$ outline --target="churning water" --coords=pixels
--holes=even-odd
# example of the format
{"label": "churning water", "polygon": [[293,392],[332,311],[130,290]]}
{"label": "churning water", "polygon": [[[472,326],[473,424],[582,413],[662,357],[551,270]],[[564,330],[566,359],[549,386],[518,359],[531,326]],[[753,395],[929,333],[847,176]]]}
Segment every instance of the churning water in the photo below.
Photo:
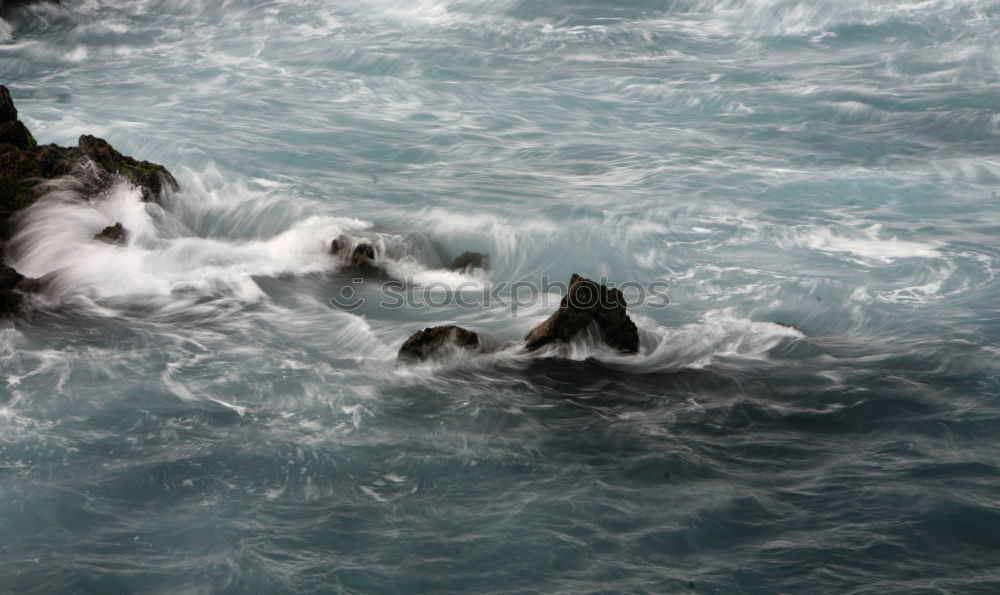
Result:
{"label": "churning water", "polygon": [[[1000,246],[1000,2],[993,0],[649,0],[547,2],[540,0],[63,0],[63,7],[38,6],[0,21],[0,82],[10,87],[22,118],[40,142],[73,145],[83,132],[104,137],[123,153],[165,164],[182,186],[160,205],[148,205],[124,182],[90,202],[44,199],[30,210],[6,250],[8,262],[30,277],[54,273],[55,283],[25,319],[0,322],[0,592],[318,593],[404,592],[987,593],[1000,591]],[[626,358],[583,339],[560,353],[467,355],[407,368],[394,355],[407,335],[428,325],[456,323],[506,341],[520,339],[556,307],[559,290],[517,302],[478,299],[502,284],[568,280],[572,272],[618,284],[666,282],[669,305],[649,299],[630,308],[640,330],[641,352]],[[340,233],[374,241],[387,268],[431,297],[459,290],[477,300],[383,300],[377,281],[356,283],[326,251]],[[462,274],[441,267],[465,249],[490,253],[490,268]],[[91,242],[94,233],[118,221],[132,232],[125,247]],[[360,308],[339,307],[336,297],[354,293]]]}

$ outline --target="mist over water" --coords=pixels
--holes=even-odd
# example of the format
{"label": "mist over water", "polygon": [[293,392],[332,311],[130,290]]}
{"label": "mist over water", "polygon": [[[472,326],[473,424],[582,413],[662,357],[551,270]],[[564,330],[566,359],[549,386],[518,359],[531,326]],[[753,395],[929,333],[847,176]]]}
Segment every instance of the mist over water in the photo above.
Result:
{"label": "mist over water", "polygon": [[[1000,309],[998,305],[1000,138],[1000,2],[983,0],[455,1],[65,0],[0,19],[0,78],[38,142],[74,145],[80,133],[101,136],[123,153],[166,165],[182,188],[155,206],[124,181],[87,202],[57,190],[29,209],[5,251],[7,262],[29,276],[55,279],[24,319],[0,322],[0,592],[216,592],[993,593],[1000,589]],[[513,349],[413,366],[397,365],[394,355],[408,335],[427,326],[458,323],[502,342],[520,340],[558,305],[558,292],[532,304],[382,308],[378,281],[357,283],[327,251],[339,234],[374,242],[388,271],[416,286],[460,289],[479,296],[501,283],[567,281],[572,273],[616,283],[668,283],[669,305],[635,304],[641,353],[623,357],[588,339],[530,356]],[[467,249],[490,254],[490,267],[459,274],[442,267]],[[131,232],[125,247],[91,241],[94,234],[119,221]],[[366,302],[354,311],[330,304],[347,287]]]}

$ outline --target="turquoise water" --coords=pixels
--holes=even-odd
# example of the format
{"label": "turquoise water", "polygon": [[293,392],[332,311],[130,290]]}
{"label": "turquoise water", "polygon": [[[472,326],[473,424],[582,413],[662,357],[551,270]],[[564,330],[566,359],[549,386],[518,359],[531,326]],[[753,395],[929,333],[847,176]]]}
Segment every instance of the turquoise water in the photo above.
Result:
{"label": "turquoise water", "polygon": [[[624,592],[637,593],[994,593],[1000,589],[1000,311],[998,307],[1000,135],[1000,2],[984,0],[457,1],[66,0],[0,20],[0,77],[38,141],[73,145],[83,132],[104,137],[124,153],[167,165],[182,186],[160,206],[144,205],[125,182],[89,202],[41,201],[6,248],[10,263],[31,277],[56,272],[56,283],[24,319],[0,323],[0,591],[16,593]],[[424,297],[458,290],[475,298],[506,282],[566,281],[573,272],[618,283],[668,283],[669,306],[647,300],[630,308],[642,335],[639,356],[622,357],[583,339],[554,357],[507,351],[397,367],[394,354],[408,334],[431,324],[457,323],[504,341],[520,339],[556,307],[559,290],[517,303],[381,306],[378,282],[356,283],[325,250],[340,233],[375,242],[384,265]],[[467,249],[490,253],[490,268],[461,275],[441,265]],[[125,248],[93,243],[93,233],[120,220],[132,233]],[[352,311],[329,302],[347,288],[366,302]]]}

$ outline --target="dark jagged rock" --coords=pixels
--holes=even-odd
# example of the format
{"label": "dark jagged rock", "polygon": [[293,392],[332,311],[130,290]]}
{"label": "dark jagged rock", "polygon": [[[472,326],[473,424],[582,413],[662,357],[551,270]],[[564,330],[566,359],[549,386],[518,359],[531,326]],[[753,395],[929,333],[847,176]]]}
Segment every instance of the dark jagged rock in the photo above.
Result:
{"label": "dark jagged rock", "polygon": [[0,316],[16,313],[20,309],[22,298],[21,294],[13,290],[17,285],[24,280],[24,276],[19,273],[11,267],[0,265]]}
{"label": "dark jagged rock", "polygon": [[9,290],[15,288],[25,277],[12,268],[4,265],[0,265],[0,290]]}
{"label": "dark jagged rock", "polygon": [[355,244],[354,240],[343,234],[331,241],[330,253],[339,257],[345,261],[344,271],[352,274],[356,274],[365,277],[385,277],[388,273],[376,261],[377,253],[374,246],[364,242]]}
{"label": "dark jagged rock", "polygon": [[527,335],[525,348],[531,352],[555,341],[568,342],[579,333],[593,325],[598,329],[604,342],[621,352],[634,354],[638,352],[639,343],[637,327],[629,317],[626,311],[627,304],[621,291],[614,288],[610,289],[593,281],[574,274],[571,279],[567,294],[563,297],[559,309],[545,321],[536,327]]}
{"label": "dark jagged rock", "polygon": [[[151,201],[163,196],[167,188],[177,190],[178,184],[164,166],[122,155],[103,140],[89,135],[81,136],[77,147],[63,147],[52,144],[39,145],[21,121],[8,89],[0,84],[0,244],[13,234],[12,216],[32,204],[52,187],[44,182],[75,174],[69,184],[71,188],[89,196],[105,191],[118,176],[123,177],[140,189],[144,200]],[[37,290],[40,283],[29,283],[36,280],[25,279],[14,289],[0,289],[0,315],[17,312],[23,297],[19,292]],[[0,8],[5,9],[28,3],[24,0],[13,2],[7,0],[0,3]]]}
{"label": "dark jagged rock", "polygon": [[36,294],[42,292],[53,283],[56,277],[56,273],[53,272],[45,275],[39,278],[26,278],[18,283],[16,286],[16,290],[28,294]]}
{"label": "dark jagged rock", "polygon": [[15,120],[0,124],[0,145],[8,144],[18,149],[23,150],[29,149],[35,145],[35,141],[28,130],[20,120]]}
{"label": "dark jagged rock", "polygon": [[9,227],[8,220],[12,214],[30,205],[47,190],[40,182],[68,175],[82,164],[94,164],[83,186],[87,193],[95,194],[109,187],[116,175],[123,177],[141,189],[143,200],[150,201],[162,196],[166,188],[177,189],[177,182],[164,166],[123,155],[115,150],[104,140],[88,135],[81,136],[77,147],[62,147],[52,144],[39,146],[26,127],[17,118],[17,112],[7,88],[0,84],[0,239],[7,239],[13,230]]}
{"label": "dark jagged rock", "polygon": [[8,89],[4,86],[0,84],[0,123],[5,123],[18,120],[17,111]]}
{"label": "dark jagged rock", "polygon": [[476,333],[457,326],[440,326],[426,328],[415,333],[404,342],[398,353],[398,360],[413,362],[423,361],[447,350],[456,348],[473,351],[480,347],[480,336]]}
{"label": "dark jagged rock", "polygon": [[127,240],[128,233],[119,221],[118,222],[113,225],[105,228],[100,232],[94,236],[95,240],[103,241],[111,244],[124,245]]}
{"label": "dark jagged rock", "polygon": [[161,165],[145,161],[139,161],[131,157],[123,155],[111,147],[105,140],[89,135],[82,135],[78,142],[79,149],[84,155],[100,166],[103,171],[109,174],[118,174],[128,180],[142,191],[144,202],[152,202],[162,194],[165,187],[175,190],[179,187],[176,181],[166,168]]}
{"label": "dark jagged rock", "polygon": [[367,243],[363,243],[356,246],[351,253],[349,260],[349,265],[353,267],[373,267],[376,256],[375,250],[373,246]]}
{"label": "dark jagged rock", "polygon": [[14,315],[19,313],[23,299],[24,299],[22,294],[13,290],[0,290],[0,316]]}
{"label": "dark jagged rock", "polygon": [[476,252],[466,251],[455,259],[449,268],[453,270],[461,271],[465,271],[472,268],[487,268],[489,259],[488,255]]}

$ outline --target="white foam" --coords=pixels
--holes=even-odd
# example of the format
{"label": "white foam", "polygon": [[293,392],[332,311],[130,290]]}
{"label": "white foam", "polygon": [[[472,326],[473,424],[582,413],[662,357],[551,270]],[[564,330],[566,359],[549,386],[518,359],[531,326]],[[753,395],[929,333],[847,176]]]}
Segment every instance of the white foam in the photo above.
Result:
{"label": "white foam", "polygon": [[[152,215],[166,216],[157,206],[142,202],[139,190],[121,181],[104,196],[88,202],[68,192],[52,192],[26,210],[21,227],[10,242],[13,266],[27,276],[40,277],[50,273],[56,273],[56,285],[61,293],[84,293],[99,298],[137,294],[167,295],[179,290],[203,293],[227,292],[247,301],[259,300],[263,294],[250,277],[257,275],[301,274],[335,269],[336,263],[328,253],[328,241],[341,233],[368,227],[365,223],[352,219],[329,217],[310,217],[298,222],[286,231],[267,239],[240,242],[198,237],[164,237],[161,230],[172,226],[158,226]],[[129,233],[125,247],[93,240],[95,233],[120,221]]]}
{"label": "white foam", "polygon": [[883,264],[906,258],[940,258],[939,244],[934,242],[921,242],[902,240],[894,236],[881,239],[882,225],[873,225],[858,234],[850,235],[839,235],[829,228],[811,226],[801,231],[797,230],[792,233],[791,240],[779,242],[785,244],[790,244],[825,253],[845,255],[856,262],[863,264]]}
{"label": "white foam", "polygon": [[705,312],[702,321],[673,328],[657,326],[650,321],[636,316],[640,331],[641,350],[637,355],[631,356],[618,355],[597,357],[638,372],[657,372],[704,367],[721,357],[736,357],[750,359],[766,359],[768,352],[786,340],[800,340],[806,338],[802,332],[794,328],[772,322],[756,321],[738,317],[730,309]]}

